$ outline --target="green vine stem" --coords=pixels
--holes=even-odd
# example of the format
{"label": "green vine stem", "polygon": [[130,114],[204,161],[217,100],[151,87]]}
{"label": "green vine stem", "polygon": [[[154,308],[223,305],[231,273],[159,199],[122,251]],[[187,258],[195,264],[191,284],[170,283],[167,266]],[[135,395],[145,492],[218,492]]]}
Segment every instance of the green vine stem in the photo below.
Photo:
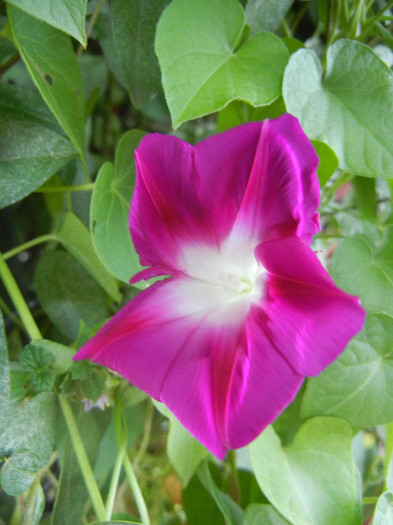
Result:
{"label": "green vine stem", "polygon": [[11,258],[20,253],[42,243],[50,241],[56,241],[57,239],[55,235],[50,234],[46,234],[35,238],[14,248],[3,254],[4,261]]}
{"label": "green vine stem", "polygon": [[63,193],[71,191],[71,192],[84,191],[90,191],[94,189],[95,183],[88,183],[84,184],[72,186],[43,186],[36,190],[35,189],[35,193]]}
{"label": "green vine stem", "polygon": [[132,466],[131,462],[127,454],[125,454],[123,460],[123,464],[127,477],[129,483],[135,500],[143,525],[150,525],[150,521],[146,505],[141,491],[134,472]]}
{"label": "green vine stem", "polygon": [[41,339],[42,337],[37,325],[17,284],[2,254],[0,252],[0,277],[22,321],[26,329],[28,334],[31,339]]}
{"label": "green vine stem", "polygon": [[388,490],[387,483],[387,478],[389,466],[392,457],[393,451],[393,421],[385,425],[386,432],[385,449],[384,478],[385,479],[384,486],[384,490]]}
{"label": "green vine stem", "polygon": [[106,512],[102,498],[99,490],[90,464],[78,429],[71,407],[67,398],[60,396],[59,401],[67,426],[78,462],[87,488],[89,493],[94,510],[99,521],[105,521]]}

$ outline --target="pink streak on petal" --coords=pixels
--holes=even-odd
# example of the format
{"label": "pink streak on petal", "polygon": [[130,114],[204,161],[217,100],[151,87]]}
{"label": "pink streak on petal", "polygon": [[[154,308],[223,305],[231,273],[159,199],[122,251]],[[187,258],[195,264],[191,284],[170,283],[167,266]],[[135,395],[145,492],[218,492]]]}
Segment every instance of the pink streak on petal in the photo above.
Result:
{"label": "pink streak on petal", "polygon": [[135,154],[136,162],[136,185],[132,201],[129,223],[134,244],[143,266],[159,266],[164,274],[173,274],[178,270],[177,259],[182,244],[196,240],[208,244],[215,243],[215,235],[207,221],[203,203],[198,198],[195,191],[196,177],[194,166],[194,152],[192,146],[175,137],[156,134],[150,134],[142,140]]}
{"label": "pink streak on petal", "polygon": [[[313,233],[319,230],[317,209],[319,202],[318,180],[316,176],[317,156],[294,116],[284,115],[275,120],[245,124],[209,138],[192,146],[175,137],[153,134],[144,138],[136,152],[136,184],[130,212],[130,229],[133,240],[143,266],[159,266],[162,274],[174,274],[181,270],[178,259],[184,246],[197,243],[217,248],[231,232],[246,241],[256,242],[295,234],[309,242]],[[236,221],[235,233],[231,231]]]}
{"label": "pink streak on petal", "polygon": [[[195,297],[196,284],[187,279],[170,279],[159,283],[142,292],[107,323],[76,355],[74,359],[90,359],[117,372],[156,399],[164,402],[187,428],[218,457],[222,458],[230,445],[227,434],[226,425],[229,392],[233,370],[236,363],[239,342],[242,338],[245,314],[239,315],[238,306],[234,305],[225,308],[214,300],[213,293],[207,298]],[[233,315],[230,308],[235,308]]]}
{"label": "pink streak on petal", "polygon": [[195,155],[195,165],[198,175],[196,189],[200,199],[204,202],[209,215],[209,220],[214,226],[220,240],[228,236],[231,230],[248,183],[262,125],[262,122],[255,122],[233,128],[227,131],[208,138],[194,145]]}
{"label": "pink streak on petal", "polygon": [[246,445],[256,438],[266,426],[270,424],[287,406],[293,400],[303,381],[303,377],[294,371],[275,346],[269,335],[269,330],[266,330],[266,316],[261,307],[253,306],[246,321],[247,345],[247,351],[239,354],[239,361],[231,387],[230,396],[228,400],[228,411],[227,434],[231,448],[238,448]]}
{"label": "pink streak on petal", "polygon": [[259,245],[256,250],[256,255],[270,274],[267,280],[267,291],[263,306],[268,319],[267,327],[270,331],[270,338],[282,355],[299,374],[307,376],[317,375],[343,351],[351,338],[362,329],[365,313],[357,298],[349,295],[338,289],[312,250],[296,237],[279,241],[272,241]]}
{"label": "pink streak on petal", "polygon": [[296,119],[290,115],[284,115],[277,119],[263,122],[249,179],[237,217],[233,234],[243,239],[247,238],[261,241],[288,236],[295,234],[309,244],[313,235],[319,230],[319,225],[317,209],[319,205],[319,186],[316,174],[318,159],[313,147],[305,135]]}

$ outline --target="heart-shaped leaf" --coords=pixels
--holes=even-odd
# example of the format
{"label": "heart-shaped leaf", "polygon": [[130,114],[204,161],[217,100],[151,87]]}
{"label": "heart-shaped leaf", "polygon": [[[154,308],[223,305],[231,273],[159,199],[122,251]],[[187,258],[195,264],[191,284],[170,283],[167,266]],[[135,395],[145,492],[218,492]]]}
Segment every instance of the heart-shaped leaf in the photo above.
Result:
{"label": "heart-shaped leaf", "polygon": [[334,418],[317,417],[309,420],[302,425],[293,442],[287,448],[282,446],[272,427],[268,427],[250,446],[251,461],[259,484],[263,492],[278,511],[294,525],[353,525],[360,522],[360,495],[357,490],[357,471],[352,459],[351,443],[352,439],[351,427],[344,421]]}
{"label": "heart-shaped leaf", "polygon": [[322,65],[314,52],[303,48],[292,55],[285,71],[283,85],[283,95],[288,111],[297,117],[309,137],[327,143],[335,152],[338,157],[341,168],[356,175],[393,177],[393,143],[391,139],[393,132],[393,78],[392,73],[385,63],[368,47],[353,40],[340,40],[328,48],[326,72],[322,79]]}
{"label": "heart-shaped leaf", "polygon": [[330,272],[337,285],[349,293],[360,297],[364,308],[370,313],[384,313],[393,316],[393,226],[387,226],[382,241],[376,244],[365,235],[358,235],[344,240],[339,246],[335,252],[331,263]]}
{"label": "heart-shaped leaf", "polygon": [[240,99],[257,106],[268,104],[280,96],[283,70],[288,60],[288,51],[280,39],[270,33],[259,33],[242,43],[245,25],[245,16],[240,3],[236,0],[174,0],[164,11],[157,27],[155,46],[161,69],[163,85],[174,128],[179,126],[182,122],[215,112],[227,105],[231,100]]}
{"label": "heart-shaped leaf", "polygon": [[128,220],[130,206],[135,180],[135,169],[133,151],[138,145],[144,133],[137,130],[132,130],[123,135],[119,142],[116,153],[115,165],[106,162],[102,167],[97,177],[93,194],[90,212],[90,226],[94,248],[103,265],[117,278],[122,281],[128,283],[131,277],[143,268],[140,264],[138,256],[133,245],[129,229]]}
{"label": "heart-shaped leaf", "polygon": [[367,320],[363,331],[352,340],[344,353],[319,376],[308,380],[301,408],[301,418],[305,419],[317,415],[330,415],[343,418],[356,428],[362,428],[369,425],[377,425],[391,421],[393,417],[393,392],[391,386],[393,382],[393,351],[391,343],[393,336],[393,318],[385,315],[370,315]]}

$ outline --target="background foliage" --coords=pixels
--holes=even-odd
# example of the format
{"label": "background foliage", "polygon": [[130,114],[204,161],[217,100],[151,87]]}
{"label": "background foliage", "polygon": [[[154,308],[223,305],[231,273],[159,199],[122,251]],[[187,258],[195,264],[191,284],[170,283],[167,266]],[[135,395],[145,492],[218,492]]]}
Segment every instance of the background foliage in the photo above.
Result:
{"label": "background foliage", "polygon": [[[393,230],[392,226],[393,154],[393,0],[129,0],[0,0],[0,309],[0,524],[46,525],[139,523],[165,525],[270,525],[393,525]],[[359,297],[368,314],[364,330],[353,339],[341,356],[318,377],[308,379],[292,405],[248,447],[230,454],[219,463],[160,405],[116,375],[87,362],[72,363],[72,355],[110,316],[139,292],[127,282],[141,267],[128,232],[128,212],[134,184],[133,152],[145,133],[156,131],[175,135],[192,143],[238,124],[278,116],[286,111],[297,117],[320,157],[321,215],[322,230],[313,243],[340,288]]]}

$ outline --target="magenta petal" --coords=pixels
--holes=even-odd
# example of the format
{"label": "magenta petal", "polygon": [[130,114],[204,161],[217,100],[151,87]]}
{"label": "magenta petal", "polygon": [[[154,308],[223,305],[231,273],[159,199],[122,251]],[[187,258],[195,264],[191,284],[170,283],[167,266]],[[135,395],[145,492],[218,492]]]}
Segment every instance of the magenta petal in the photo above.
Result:
{"label": "magenta petal", "polygon": [[244,445],[256,437],[293,398],[302,380],[275,350],[263,334],[256,334],[255,321],[237,310],[234,322],[231,309],[217,313],[219,303],[195,300],[195,293],[187,294],[184,300],[183,309],[178,307],[188,282],[185,278],[161,282],[142,292],[107,324],[77,353],[74,359],[90,359],[117,372],[153,397],[165,403],[189,431],[219,458],[223,457],[228,449]]}
{"label": "magenta petal", "polygon": [[240,237],[261,241],[295,234],[309,243],[312,235],[319,230],[317,209],[319,205],[319,186],[316,174],[318,159],[314,149],[295,118],[290,115],[283,115],[275,120],[246,124],[209,138],[195,146],[196,154],[195,163],[201,178],[199,191],[210,211],[212,224],[222,232],[222,222],[228,225],[236,220],[235,229]]}
{"label": "magenta petal", "polygon": [[129,220],[131,233],[136,250],[139,254],[142,266],[158,266],[163,274],[172,274],[179,270],[177,260],[182,245],[196,241],[210,244],[215,237],[210,226],[204,219],[205,215],[203,207],[194,189],[195,182],[194,153],[192,146],[175,137],[156,134],[145,136],[135,154],[136,162],[136,185],[133,197]]}
{"label": "magenta petal", "polygon": [[257,256],[270,274],[266,286],[266,295],[263,305],[268,320],[267,326],[271,333],[270,338],[282,354],[299,374],[306,376],[317,375],[341,353],[351,338],[362,329],[365,313],[357,298],[349,295],[337,288],[313,251],[297,238],[290,238],[285,240],[267,242],[258,246],[256,250]]}
{"label": "magenta petal", "polygon": [[245,124],[209,138],[192,146],[175,137],[153,134],[145,137],[136,151],[136,184],[130,214],[130,231],[143,266],[157,266],[165,274],[173,274],[183,269],[178,260],[184,246],[199,243],[209,246],[219,246],[231,233],[236,237],[253,243],[295,234],[307,242],[319,228],[317,209],[319,202],[319,191],[316,170],[318,160],[314,150],[295,118],[289,115],[284,115],[275,120]]}
{"label": "magenta petal", "polygon": [[289,115],[284,115],[277,119],[263,122],[251,172],[234,227],[234,232],[239,237],[264,241],[295,234],[309,244],[313,234],[320,230],[317,209],[319,205],[319,186],[316,172],[318,158],[312,146],[295,118]]}

